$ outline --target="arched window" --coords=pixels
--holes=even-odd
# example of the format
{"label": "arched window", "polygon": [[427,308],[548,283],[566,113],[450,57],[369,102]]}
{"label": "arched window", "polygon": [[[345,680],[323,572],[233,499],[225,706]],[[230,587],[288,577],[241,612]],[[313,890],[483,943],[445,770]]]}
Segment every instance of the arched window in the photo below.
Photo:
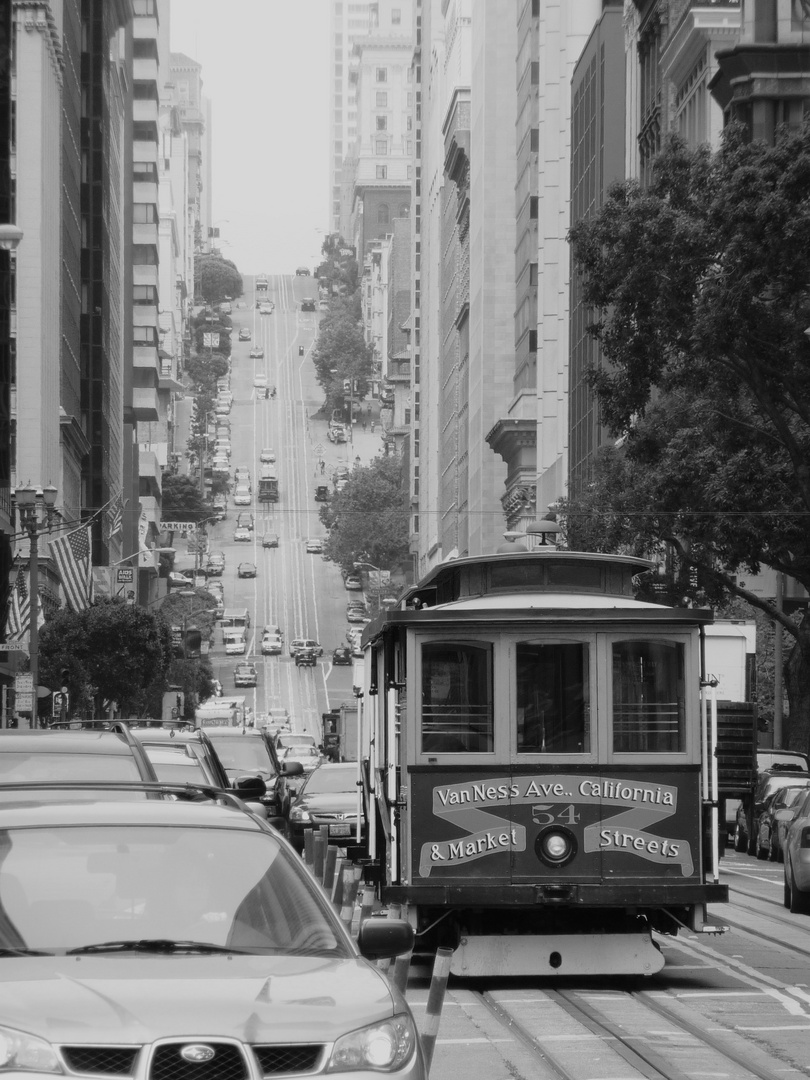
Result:
{"label": "arched window", "polygon": [[388,224],[390,220],[390,213],[388,204],[381,204],[378,206],[377,219],[378,224]]}

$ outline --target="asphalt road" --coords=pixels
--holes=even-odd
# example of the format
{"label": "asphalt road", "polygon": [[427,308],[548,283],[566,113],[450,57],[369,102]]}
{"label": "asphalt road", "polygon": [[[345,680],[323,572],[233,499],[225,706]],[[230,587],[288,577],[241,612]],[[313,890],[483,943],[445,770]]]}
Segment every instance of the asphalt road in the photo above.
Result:
{"label": "asphalt road", "polygon": [[[332,471],[339,465],[353,466],[358,455],[364,463],[381,451],[380,435],[358,425],[351,442],[335,445],[327,441],[327,419],[315,417],[323,401],[311,357],[320,314],[300,311],[300,298],[318,293],[313,278],[271,276],[268,296],[276,303],[273,315],[258,314],[253,278],[245,278],[245,295],[233,305],[231,469],[244,465],[250,470],[255,500],[251,507],[235,507],[231,498],[227,518],[209,531],[209,549],[223,551],[227,560],[223,581],[226,608],[248,608],[252,623],[246,658],[256,663],[260,675],[256,690],[240,689],[257,715],[280,705],[289,709],[299,730],[321,735],[321,713],[352,699],[352,667],[331,667],[331,652],[347,638],[346,602],[359,594],[346,592],[338,567],[305,550],[307,538],[324,536],[314,496],[317,484],[332,483]],[[324,656],[315,668],[296,668],[286,648],[281,658],[260,656],[261,627],[274,623],[282,626],[286,647],[294,637],[312,637],[324,646]],[[280,497],[276,505],[257,502],[260,451],[266,446],[275,450]],[[219,632],[209,658],[226,694],[234,692],[233,670],[240,657],[226,657]],[[254,513],[255,526],[251,543],[235,542],[233,536],[238,512],[243,509]],[[276,397],[267,400],[253,386],[254,376],[261,371],[276,390]],[[237,566],[241,561],[254,562],[259,573],[255,579],[238,579]],[[267,530],[280,536],[279,548],[264,549],[260,541]],[[264,349],[264,359],[250,359],[249,352],[256,344]],[[238,331],[245,326],[251,330],[251,342],[239,342]],[[326,462],[323,475],[319,460]]]}

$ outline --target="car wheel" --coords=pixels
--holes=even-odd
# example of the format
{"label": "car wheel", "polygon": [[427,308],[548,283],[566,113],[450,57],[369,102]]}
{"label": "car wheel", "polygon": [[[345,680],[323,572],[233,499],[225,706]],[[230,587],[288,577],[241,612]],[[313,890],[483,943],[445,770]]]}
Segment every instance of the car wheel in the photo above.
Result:
{"label": "car wheel", "polygon": [[756,858],[761,861],[767,860],[769,856],[769,848],[763,845],[757,837],[756,846]]}
{"label": "car wheel", "polygon": [[735,852],[744,853],[746,850],[747,845],[745,836],[740,827],[739,823],[735,824],[733,847]]}
{"label": "car wheel", "polygon": [[775,836],[772,833],[770,842],[768,855],[771,862],[779,862],[779,850],[777,845]]}
{"label": "car wheel", "polygon": [[799,890],[792,876],[790,887],[790,897],[789,910],[793,913],[806,914],[810,914],[810,894]]}

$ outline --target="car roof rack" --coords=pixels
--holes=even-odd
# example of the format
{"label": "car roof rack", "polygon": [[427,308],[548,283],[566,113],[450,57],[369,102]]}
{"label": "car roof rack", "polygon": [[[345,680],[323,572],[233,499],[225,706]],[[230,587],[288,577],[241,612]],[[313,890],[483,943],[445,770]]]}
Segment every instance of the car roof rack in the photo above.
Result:
{"label": "car roof rack", "polygon": [[[113,734],[119,735],[130,748],[134,747],[140,749],[140,745],[131,731],[131,725],[134,721],[110,720],[85,720],[54,721],[48,724],[48,730],[65,731],[81,731],[86,730],[107,732]],[[138,721],[138,723],[162,723],[158,721]]]}
{"label": "car roof rack", "polygon": [[51,780],[49,781],[11,781],[0,784],[0,794],[5,794],[10,791],[64,791],[68,792],[85,791],[127,791],[171,795],[182,797],[193,795],[215,802],[221,802],[250,816],[254,816],[237,794],[231,791],[202,783],[183,783],[159,781],[69,781]]}

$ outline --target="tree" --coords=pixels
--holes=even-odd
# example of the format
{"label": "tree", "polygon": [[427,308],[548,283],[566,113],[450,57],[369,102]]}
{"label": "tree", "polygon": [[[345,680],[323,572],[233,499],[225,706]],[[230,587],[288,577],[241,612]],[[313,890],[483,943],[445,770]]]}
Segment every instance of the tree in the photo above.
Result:
{"label": "tree", "polygon": [[[333,499],[320,508],[320,518],[329,531],[324,553],[346,572],[352,570],[355,561],[365,560],[383,569],[393,568],[409,557],[408,523],[409,517],[404,495],[401,460],[394,456],[385,457],[379,456],[366,467],[355,467],[344,490],[334,492]],[[373,530],[368,524],[373,521]]]}
{"label": "tree", "polygon": [[313,360],[318,381],[325,391],[327,409],[343,408],[345,394],[344,385],[345,380],[353,380],[355,399],[361,399],[368,394],[372,375],[373,348],[366,343],[361,315],[359,292],[353,297],[334,303],[320,321],[316,345],[313,351]]}
{"label": "tree", "polygon": [[187,476],[166,474],[163,478],[162,495],[162,516],[167,521],[190,522],[198,522],[210,516],[210,509],[203,500],[198,485]]}
{"label": "tree", "polygon": [[109,703],[117,702],[123,716],[149,715],[151,702],[166,689],[166,674],[172,659],[171,635],[169,625],[160,615],[137,605],[129,605],[118,599],[104,599],[77,613],[66,609],[61,610],[47,620],[40,634],[40,662],[43,680],[50,686],[61,682],[60,672],[67,668],[66,684],[70,693],[73,711],[92,711],[94,716],[102,716]]}
{"label": "tree", "polygon": [[680,140],[671,138],[656,163],[648,189],[628,181],[612,188],[599,214],[574,226],[570,234],[585,299],[597,314],[590,331],[600,343],[606,363],[590,374],[605,423],[623,446],[601,453],[588,489],[572,492],[566,510],[569,545],[646,553],[659,547],[674,554],[676,580],[683,593],[716,602],[728,595],[741,597],[782,626],[793,642],[785,674],[790,706],[789,745],[806,750],[810,744],[810,624],[802,614],[794,618],[739,585],[736,574],[756,573],[762,564],[810,586],[810,344],[804,330],[810,325],[807,255],[810,248],[810,127],[780,132],[774,146],[748,142],[741,127],[729,127],[720,150],[688,152]]}
{"label": "tree", "polygon": [[242,278],[233,262],[216,255],[202,255],[195,257],[195,294],[203,296],[208,303],[215,304],[230,298],[241,296],[243,292]]}

